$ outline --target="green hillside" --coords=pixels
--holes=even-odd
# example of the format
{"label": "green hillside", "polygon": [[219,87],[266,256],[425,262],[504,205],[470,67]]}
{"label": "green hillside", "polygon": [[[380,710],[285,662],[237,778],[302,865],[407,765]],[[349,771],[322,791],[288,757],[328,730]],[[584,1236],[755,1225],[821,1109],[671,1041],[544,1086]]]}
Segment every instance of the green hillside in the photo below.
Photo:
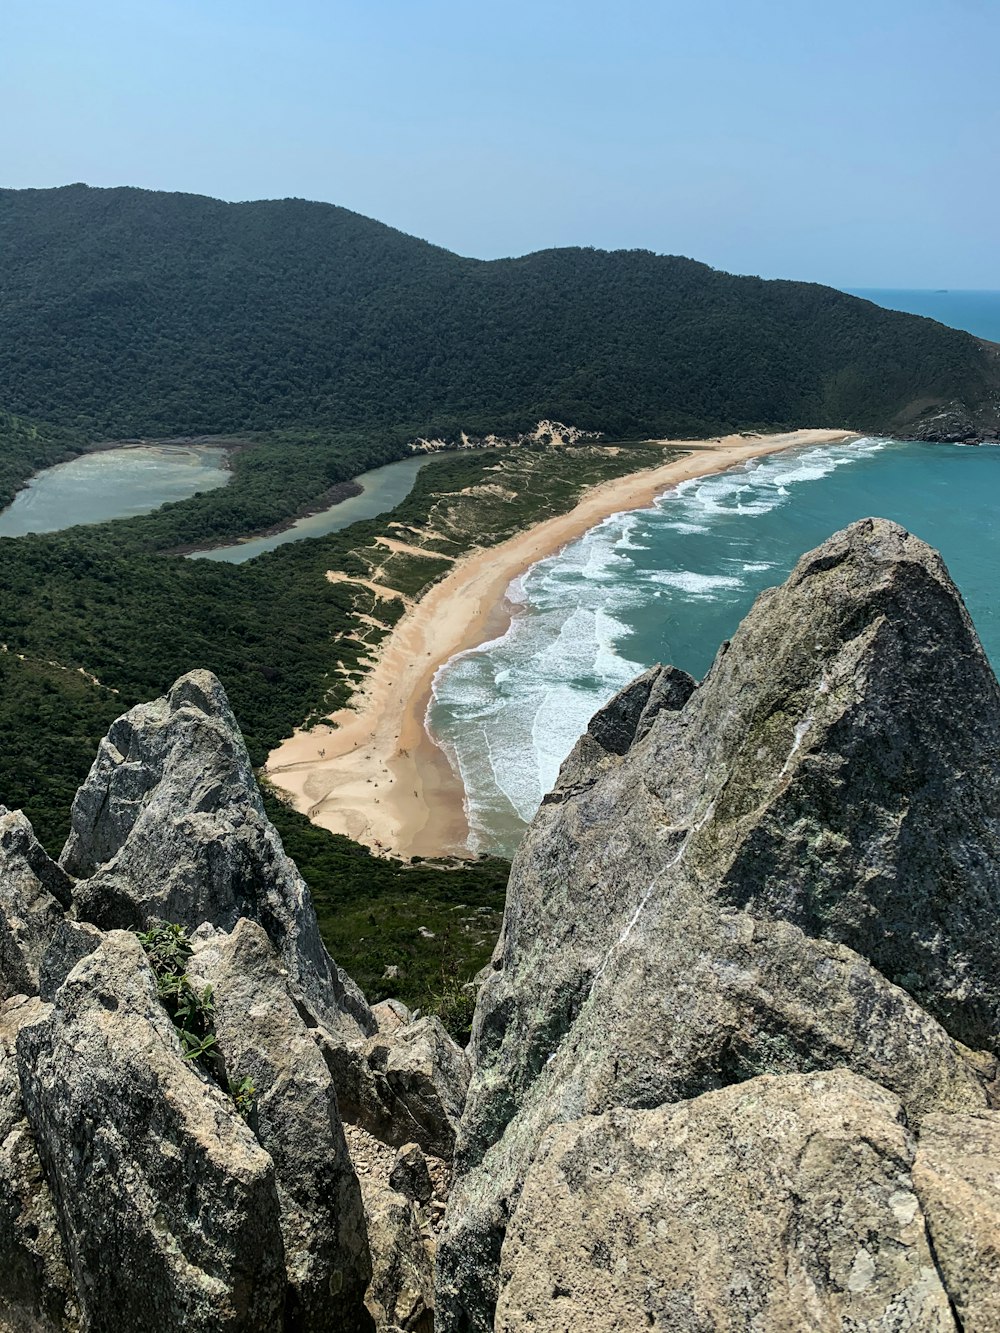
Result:
{"label": "green hillside", "polygon": [[549,416],[619,436],[714,431],[746,425],[833,424],[879,430],[896,427],[935,405],[958,400],[975,411],[989,402],[999,381],[996,357],[971,336],[816,285],[734,277],[690,260],[642,251],[552,250],[492,263],[465,259],[338,207],[296,200],[229,204],[198,196],[76,185],[52,190],[0,192],[0,404],[19,415],[108,437],[267,430],[287,426],[345,429],[412,423],[416,429],[465,418],[497,425]]}
{"label": "green hillside", "polygon": [[[1000,349],[931,321],[889,311],[822,286],[732,277],[690,260],[637,251],[556,250],[490,263],[465,259],[337,207],[294,200],[233,205],[194,196],[73,186],[47,191],[0,191],[0,508],[33,472],[107,439],[221,434],[239,442],[229,485],[129,520],[0,542],[0,804],[23,807],[53,851],[65,836],[70,801],[109,722],[132,703],[156,696],[192,666],[215,669],[228,691],[255,763],[296,726],[347,700],[372,650],[402,612],[402,601],[373,599],[363,583],[329,582],[331,568],[363,580],[388,563],[382,539],[405,527],[411,541],[438,543],[437,558],[392,556],[393,587],[414,597],[458,555],[571,507],[586,486],[663,460],[645,438],[767,427],[823,425],[935,435],[996,433]],[[504,864],[481,862],[460,871],[379,861],[343,839],[336,840],[272,802],[275,819],[310,879],[328,943],[375,999],[389,986],[412,1002],[439,1007],[457,1032],[468,1020],[465,982],[487,959],[503,898]],[[317,541],[294,543],[244,566],[182,560],[177,550],[282,524],[366,468],[404,456],[414,435],[525,429],[550,417],[627,444],[452,452],[435,459],[397,510]]]}

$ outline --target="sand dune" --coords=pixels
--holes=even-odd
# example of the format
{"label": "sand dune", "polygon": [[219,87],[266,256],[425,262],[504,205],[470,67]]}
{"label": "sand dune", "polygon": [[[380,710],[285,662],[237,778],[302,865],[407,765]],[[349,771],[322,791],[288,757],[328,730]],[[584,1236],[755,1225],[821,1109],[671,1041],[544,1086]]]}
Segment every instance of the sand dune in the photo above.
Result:
{"label": "sand dune", "polygon": [[[844,431],[804,430],[754,438],[732,436],[714,441],[660,441],[664,446],[687,451],[683,457],[591,488],[571,512],[541,522],[497,546],[475,551],[464,557],[416,603],[402,597],[408,610],[375,652],[377,660],[348,707],[331,716],[331,725],[297,733],[270,754],[265,770],[271,781],[291,797],[296,808],[322,827],[348,835],[375,850],[405,856],[463,854],[468,834],[463,790],[446,757],[426,732],[425,720],[434,672],[454,655],[501,633],[510,619],[504,595],[513,578],[616,512],[648,506],[656,496],[681,481],[721,471],[759,456],[802,445],[836,443],[851,437]],[[380,596],[401,596],[388,588],[368,584]]]}

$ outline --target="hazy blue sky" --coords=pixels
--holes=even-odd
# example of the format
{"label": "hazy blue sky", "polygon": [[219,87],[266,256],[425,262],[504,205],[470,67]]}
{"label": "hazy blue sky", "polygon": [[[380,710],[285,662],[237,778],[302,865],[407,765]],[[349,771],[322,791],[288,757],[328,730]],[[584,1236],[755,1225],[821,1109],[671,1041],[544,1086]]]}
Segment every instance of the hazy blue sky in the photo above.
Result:
{"label": "hazy blue sky", "polygon": [[511,0],[4,0],[0,9],[0,72],[7,125],[0,148],[0,184],[21,187],[83,182],[192,191],[232,199],[298,196],[340,203],[466,254],[491,258],[556,245],[636,246],[691,255],[726,269],[852,285],[1000,288],[1000,86],[1000,0]]}

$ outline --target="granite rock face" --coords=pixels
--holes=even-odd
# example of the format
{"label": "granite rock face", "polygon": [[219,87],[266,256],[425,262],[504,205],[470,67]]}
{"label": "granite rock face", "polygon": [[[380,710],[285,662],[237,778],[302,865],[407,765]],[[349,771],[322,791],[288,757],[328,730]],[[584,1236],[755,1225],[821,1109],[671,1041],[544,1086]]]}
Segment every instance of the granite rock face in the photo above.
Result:
{"label": "granite rock face", "polygon": [[690,1101],[646,1111],[620,1109],[555,1128],[547,1134],[528,1175],[501,1253],[501,1294],[495,1324],[498,1333],[569,1333],[580,1328],[606,1333],[650,1327],[684,1333],[713,1329],[811,1330],[832,1333],[845,1329],[955,1330],[948,1295],[940,1281],[911,1172],[915,1149],[896,1098],[845,1070],[829,1073],[758,1078]]}
{"label": "granite rock face", "polygon": [[20,1028],[45,1013],[45,1006],[37,999],[19,995],[0,1006],[0,1264],[0,1332],[5,1333],[79,1333],[80,1313],[60,1231],[58,1211],[39,1159],[37,1145],[24,1108],[17,1065],[16,1042]]}
{"label": "granite rock face", "polygon": [[71,830],[60,864],[79,881],[73,891],[79,916],[101,927],[137,929],[153,918],[176,922],[193,930],[206,921],[230,931],[241,916],[258,921],[281,954],[292,980],[328,1030],[346,1042],[371,1035],[377,1026],[359,989],[329,958],[323,946],[306,886],[266,817],[243,740],[220,683],[210,672],[194,671],[181,678],[163,699],[134,708],[114,723],[72,808]]}
{"label": "granite rock face", "polygon": [[[74,806],[72,832],[58,866],[39,847],[24,816],[0,811],[0,1179],[0,1333],[188,1333],[388,1333],[395,1327],[430,1328],[433,1318],[433,1253],[446,1198],[447,1165],[435,1157],[434,1194],[412,1200],[387,1185],[397,1144],[417,1139],[431,1152],[450,1154],[468,1080],[468,1060],[434,1018],[414,1022],[403,1004],[383,1003],[383,1031],[361,995],[326,954],[306,887],[265,815],[245,748],[218,680],[197,671],[181,679],[164,699],[134,709],[115,723]],[[191,952],[181,965],[194,994],[210,997],[211,1051],[200,1064],[188,1057],[137,933],[165,921],[186,928]],[[351,1131],[384,1161],[384,1179],[362,1190],[343,1120],[353,1112],[374,1129]],[[414,1146],[413,1179],[422,1196],[427,1164]]]}
{"label": "granite rock face", "polygon": [[[201,671],[116,722],[78,799],[61,867],[45,856],[22,816],[0,811],[0,1333],[362,1333],[607,1329],[930,1330],[994,1333],[1000,1328],[1000,1098],[1000,690],[939,557],[896,525],[866,519],[804,558],[785,585],[762,596],[701,684],[668,666],[646,672],[596,716],[568,759],[514,861],[502,936],[482,986],[468,1053],[437,1022],[385,1001],[373,1011],[324,951],[308,892],[267,820],[242,741],[219,682]],[[165,919],[190,931],[189,984],[212,992],[215,1053],[203,1068],[186,1056],[137,932]]]}
{"label": "granite rock face", "polygon": [[[803,558],[785,585],[762,595],[699,687],[677,690],[642,728],[638,722],[664,672],[648,673],[603,711],[568,760],[514,859],[501,941],[478,1002],[471,1047],[473,1077],[457,1144],[456,1179],[438,1259],[438,1327],[489,1330],[502,1292],[501,1253],[544,1137],[552,1126],[626,1107],[648,1112],[763,1075],[802,1076],[842,1066],[894,1093],[914,1126],[933,1113],[985,1114],[996,1061],[1000,1034],[1000,689],[939,555],[893,523],[864,519]],[[635,717],[633,741],[619,753]]]}
{"label": "granite rock face", "polygon": [[284,1316],[302,1333],[356,1326],[372,1272],[360,1188],[349,1156],[332,1077],[310,1029],[303,1022],[290,993],[279,955],[259,924],[243,917],[231,933],[200,931],[187,973],[196,986],[212,985],[215,1002],[215,1032],[230,1083],[248,1079],[255,1089],[252,1126],[257,1139],[274,1163],[288,1285]]}
{"label": "granite rock face", "polygon": [[468,1058],[435,1016],[426,1016],[379,1033],[362,1046],[339,1051],[319,1037],[335,1078],[342,1115],[388,1145],[399,1146],[412,1142],[428,1153],[451,1160],[457,1127],[463,1109],[470,1075]]}
{"label": "granite rock face", "polygon": [[80,961],[62,985],[53,1004],[21,1026],[15,1042],[22,1097],[45,1177],[55,1200],[68,1263],[87,1329],[96,1331],[150,1327],[251,1331],[279,1328],[285,1292],[283,1254],[273,1162],[232,1109],[226,1095],[182,1058],[178,1035],[157,996],[154,978],[139,943],[130,932],[109,932],[98,949]]}
{"label": "granite rock face", "polygon": [[965,1333],[992,1333],[1000,1328],[1000,1113],[994,1111],[963,1115],[933,1115],[923,1121],[912,1177],[923,1207],[929,1234],[940,1270]]}
{"label": "granite rock face", "polygon": [[47,855],[36,839],[30,824],[23,814],[0,808],[0,1000],[15,994],[37,994],[39,967],[50,937],[71,901],[71,880]]}

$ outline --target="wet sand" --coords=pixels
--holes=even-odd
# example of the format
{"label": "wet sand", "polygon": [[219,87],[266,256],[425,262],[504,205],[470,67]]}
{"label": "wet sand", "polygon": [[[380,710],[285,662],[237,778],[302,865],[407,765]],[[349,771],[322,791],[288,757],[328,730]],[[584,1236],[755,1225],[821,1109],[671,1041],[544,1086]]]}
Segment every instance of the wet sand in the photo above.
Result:
{"label": "wet sand", "polygon": [[428,734],[425,723],[434,674],[451,657],[503,633],[511,617],[505,594],[513,578],[616,512],[649,506],[660,493],[685,480],[716,473],[756,457],[794,447],[835,443],[851,438],[850,431],[802,430],[752,438],[733,436],[714,441],[659,441],[663,446],[686,451],[682,458],[592,487],[569,513],[542,521],[495,547],[473,551],[462,559],[416,603],[411,605],[374,654],[376,660],[348,707],[331,716],[331,725],[298,732],[272,752],[264,769],[270,781],[317,825],[353,838],[376,851],[403,856],[466,855],[467,826],[463,787],[445,755]]}

